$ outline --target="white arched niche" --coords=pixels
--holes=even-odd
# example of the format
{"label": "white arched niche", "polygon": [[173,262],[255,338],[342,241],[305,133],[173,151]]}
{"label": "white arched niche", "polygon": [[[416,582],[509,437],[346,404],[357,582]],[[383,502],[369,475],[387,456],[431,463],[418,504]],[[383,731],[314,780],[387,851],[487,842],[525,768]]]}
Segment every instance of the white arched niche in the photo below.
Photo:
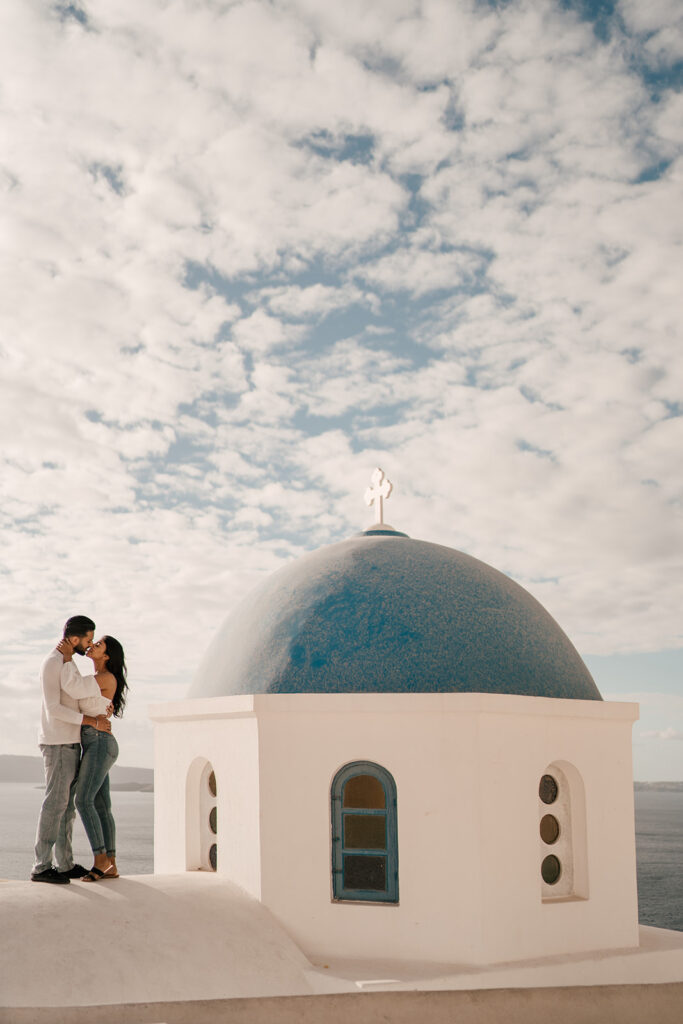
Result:
{"label": "white arched niche", "polygon": [[186,785],[186,871],[198,870],[216,871],[217,863],[217,787],[215,773],[211,764],[207,759],[199,757],[192,762],[188,771]]}
{"label": "white arched niche", "polygon": [[546,768],[539,782],[538,810],[539,816],[539,875],[543,902],[571,898],[587,899],[589,895],[588,880],[585,788],[580,774],[573,764],[563,761],[555,761]]}

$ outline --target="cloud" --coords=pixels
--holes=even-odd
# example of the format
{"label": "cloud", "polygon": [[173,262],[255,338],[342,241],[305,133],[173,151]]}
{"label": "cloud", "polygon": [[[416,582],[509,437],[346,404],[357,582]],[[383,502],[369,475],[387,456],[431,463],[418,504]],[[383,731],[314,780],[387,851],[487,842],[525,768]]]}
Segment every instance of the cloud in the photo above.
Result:
{"label": "cloud", "polygon": [[635,0],[621,0],[619,7],[620,13],[629,29],[639,35],[643,39],[645,55],[654,66],[669,67],[683,56],[683,16],[679,5],[673,0],[658,0],[646,6],[640,4]]}
{"label": "cloud", "polygon": [[[646,5],[623,0],[615,14],[590,22],[579,7],[535,0],[492,5],[461,0],[246,3],[180,2],[49,7],[10,0],[0,14],[3,97],[0,131],[9,142],[0,159],[2,309],[0,313],[0,512],[3,633],[20,645],[2,656],[4,685],[33,694],[39,661],[69,610],[89,609],[127,642],[141,724],[146,693],[182,693],[215,627],[251,584],[301,552],[354,533],[369,517],[361,501],[371,469],[379,462],[396,484],[387,517],[410,535],[460,547],[513,575],[548,607],[584,653],[680,647],[682,352],[678,343],[681,235],[679,205],[681,100],[672,80],[682,36],[679,10],[666,0]],[[7,735],[32,744],[33,722],[19,713]]]}
{"label": "cloud", "polygon": [[399,250],[373,263],[367,263],[357,272],[360,277],[384,291],[406,291],[417,297],[444,290],[453,291],[470,286],[478,273],[483,269],[484,261],[479,254],[468,252],[432,252],[419,246],[412,248]]}
{"label": "cloud", "polygon": [[286,347],[301,336],[301,331],[267,314],[261,310],[257,310],[252,314],[237,322],[232,329],[231,337],[240,349],[259,355],[264,354],[270,350],[281,347]]}
{"label": "cloud", "polygon": [[288,318],[306,320],[310,318],[321,319],[333,312],[358,304],[366,305],[373,300],[359,289],[352,286],[337,287],[327,286],[320,283],[306,287],[296,285],[267,288],[255,293],[253,301],[259,301],[267,305],[274,314]]}
{"label": "cloud", "polygon": [[640,735],[642,739],[656,739],[668,741],[669,740],[683,740],[683,732],[670,727],[662,730],[649,730],[642,733]]}

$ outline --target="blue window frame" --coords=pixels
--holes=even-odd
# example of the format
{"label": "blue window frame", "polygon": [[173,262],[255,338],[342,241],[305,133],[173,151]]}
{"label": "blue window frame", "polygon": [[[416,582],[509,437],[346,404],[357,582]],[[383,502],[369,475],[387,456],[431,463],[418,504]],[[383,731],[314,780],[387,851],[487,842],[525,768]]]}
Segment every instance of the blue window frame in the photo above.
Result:
{"label": "blue window frame", "polygon": [[396,785],[390,773],[378,764],[364,761],[346,764],[335,776],[331,788],[333,897],[337,900],[398,903],[398,861]]}

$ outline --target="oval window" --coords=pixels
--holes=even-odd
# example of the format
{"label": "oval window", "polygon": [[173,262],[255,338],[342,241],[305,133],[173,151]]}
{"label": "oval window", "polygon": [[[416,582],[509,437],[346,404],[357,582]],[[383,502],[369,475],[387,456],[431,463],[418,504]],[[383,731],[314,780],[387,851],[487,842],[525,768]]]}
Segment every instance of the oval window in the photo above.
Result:
{"label": "oval window", "polygon": [[549,845],[555,843],[559,837],[560,829],[559,823],[555,817],[550,814],[545,814],[540,822],[540,834],[543,842]]}
{"label": "oval window", "polygon": [[558,786],[554,777],[548,774],[544,774],[541,779],[539,786],[539,796],[542,802],[546,804],[551,804],[557,799],[558,793]]}
{"label": "oval window", "polygon": [[549,855],[542,861],[541,870],[543,881],[550,886],[556,884],[560,877],[561,873],[561,865],[559,859],[553,855]]}

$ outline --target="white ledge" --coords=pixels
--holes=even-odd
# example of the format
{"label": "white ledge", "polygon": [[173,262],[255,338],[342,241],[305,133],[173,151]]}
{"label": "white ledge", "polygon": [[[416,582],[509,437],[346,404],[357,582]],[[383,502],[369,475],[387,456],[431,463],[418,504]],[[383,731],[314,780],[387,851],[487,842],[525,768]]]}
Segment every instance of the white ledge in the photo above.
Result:
{"label": "white ledge", "polygon": [[559,716],[587,720],[636,721],[639,716],[639,705],[635,703],[538,697],[492,693],[399,693],[372,693],[260,694],[191,699],[148,706],[148,714],[153,722],[245,717],[261,714],[315,713],[322,714],[357,713],[382,714],[498,714],[549,717]]}

